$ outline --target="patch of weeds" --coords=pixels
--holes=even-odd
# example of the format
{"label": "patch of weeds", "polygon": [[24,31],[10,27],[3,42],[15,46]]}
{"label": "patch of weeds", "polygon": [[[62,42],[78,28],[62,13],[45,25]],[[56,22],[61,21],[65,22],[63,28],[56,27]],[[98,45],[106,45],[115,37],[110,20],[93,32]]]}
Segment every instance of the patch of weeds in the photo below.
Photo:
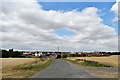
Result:
{"label": "patch of weeds", "polygon": [[98,67],[113,67],[111,66],[97,62],[93,61],[91,61],[83,59],[75,59],[75,60],[63,59],[66,60],[70,62],[74,63],[85,66]]}
{"label": "patch of weeds", "polygon": [[[6,75],[2,77],[4,78],[8,78],[6,77],[13,78],[18,77],[16,78],[20,77],[25,78],[31,76],[37,72],[42,70],[50,65],[53,61],[53,59],[48,59],[44,60],[44,62],[40,59],[38,59],[32,62],[25,63],[20,65],[15,66],[9,70],[9,76]],[[5,70],[4,74],[6,72]],[[7,70],[7,72],[8,72],[8,71]]]}
{"label": "patch of weeds", "polygon": [[111,67],[111,66],[104,64],[98,63],[100,62],[91,61],[85,60],[87,61],[80,62],[81,65],[94,67]]}

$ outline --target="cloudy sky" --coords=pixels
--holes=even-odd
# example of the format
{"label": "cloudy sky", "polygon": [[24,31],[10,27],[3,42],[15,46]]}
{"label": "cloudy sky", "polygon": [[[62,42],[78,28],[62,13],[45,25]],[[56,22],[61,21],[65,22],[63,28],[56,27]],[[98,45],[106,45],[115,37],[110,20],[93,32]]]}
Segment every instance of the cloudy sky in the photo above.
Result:
{"label": "cloudy sky", "polygon": [[116,21],[117,21],[118,12],[117,5],[119,3],[113,2],[40,2],[36,0],[30,0],[25,2],[21,0],[12,0],[10,3],[10,0],[4,0],[4,2],[0,3],[2,6],[0,9],[2,12],[0,18],[0,24],[2,24],[2,29],[1,27],[0,32],[2,35],[2,39],[0,43],[2,43],[2,44],[1,48],[6,49],[12,48],[16,50],[31,50],[50,51],[57,51],[57,47],[59,44],[60,48],[60,51],[117,51],[118,49],[118,30]]}

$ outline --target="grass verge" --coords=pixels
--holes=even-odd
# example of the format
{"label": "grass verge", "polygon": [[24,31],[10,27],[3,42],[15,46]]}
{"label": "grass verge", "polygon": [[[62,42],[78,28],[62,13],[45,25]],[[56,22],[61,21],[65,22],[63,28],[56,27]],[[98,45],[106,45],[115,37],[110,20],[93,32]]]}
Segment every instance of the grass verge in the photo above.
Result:
{"label": "grass verge", "polygon": [[85,60],[75,59],[77,60],[64,59],[65,60],[69,61],[70,62],[78,64],[84,66],[97,67],[111,67],[111,66],[97,62],[93,61]]}
{"label": "grass verge", "polygon": [[39,71],[40,71],[49,66],[53,61],[53,59],[35,59],[34,61],[30,62],[15,66],[11,67],[7,67],[2,70],[2,75],[3,73],[2,77],[5,78],[25,78],[29,77],[33,75]]}

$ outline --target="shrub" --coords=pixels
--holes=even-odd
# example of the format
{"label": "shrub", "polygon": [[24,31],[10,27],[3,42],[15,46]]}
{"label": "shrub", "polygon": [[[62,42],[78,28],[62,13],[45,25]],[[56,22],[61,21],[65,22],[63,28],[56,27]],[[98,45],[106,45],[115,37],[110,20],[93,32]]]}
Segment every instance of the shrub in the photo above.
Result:
{"label": "shrub", "polygon": [[69,55],[65,54],[61,57],[63,58],[67,58],[67,56]]}
{"label": "shrub", "polygon": [[90,61],[87,60],[81,63],[81,64],[86,66],[97,67],[111,67],[109,65],[98,63],[100,62]]}

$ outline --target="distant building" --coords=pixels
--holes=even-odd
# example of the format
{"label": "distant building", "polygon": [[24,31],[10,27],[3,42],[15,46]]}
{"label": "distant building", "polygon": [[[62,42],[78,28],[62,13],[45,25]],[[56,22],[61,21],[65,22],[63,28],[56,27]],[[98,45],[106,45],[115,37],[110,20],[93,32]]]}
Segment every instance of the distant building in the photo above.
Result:
{"label": "distant building", "polygon": [[41,52],[37,52],[36,51],[35,56],[39,56],[39,57],[43,55],[43,53]]}

